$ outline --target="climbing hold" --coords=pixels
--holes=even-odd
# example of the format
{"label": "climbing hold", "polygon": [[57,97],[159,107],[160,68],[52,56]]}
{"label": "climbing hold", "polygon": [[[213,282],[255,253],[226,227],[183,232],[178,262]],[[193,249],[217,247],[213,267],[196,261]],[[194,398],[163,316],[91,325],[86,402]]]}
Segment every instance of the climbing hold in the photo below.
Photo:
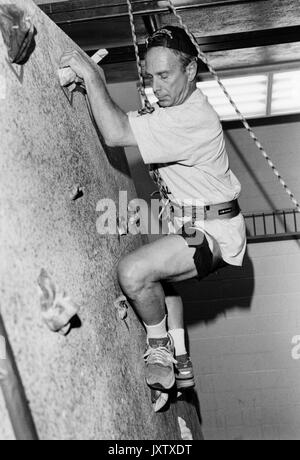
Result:
{"label": "climbing hold", "polygon": [[127,298],[124,296],[119,296],[114,303],[114,305],[118,312],[118,315],[121,320],[125,320],[127,318],[129,305],[128,304]]}
{"label": "climbing hold", "polygon": [[188,428],[184,419],[180,417],[178,417],[178,422],[181,434],[182,441],[183,440],[193,440],[193,436],[191,430]]}
{"label": "climbing hold", "polygon": [[168,393],[164,392],[162,392],[159,390],[151,389],[151,401],[154,412],[158,412],[165,406],[168,401],[169,397]]}
{"label": "climbing hold", "polygon": [[122,236],[129,234],[127,233],[135,234],[139,233],[139,229],[141,221],[140,213],[141,209],[140,206],[136,206],[135,204],[129,203],[127,211],[127,218],[123,216],[117,218],[117,227],[119,235]]}
{"label": "climbing hold", "polygon": [[140,223],[140,214],[139,214],[141,210],[140,206],[135,206],[130,203],[129,202],[128,209],[128,220],[129,224],[134,225],[139,225]]}
{"label": "climbing hold", "polygon": [[72,191],[70,195],[71,200],[74,201],[75,201],[83,197],[84,194],[82,186],[76,185]]}
{"label": "climbing hold", "polygon": [[58,69],[58,76],[61,87],[64,89],[64,86],[69,92],[73,92],[81,87],[83,89],[85,89],[84,83],[82,79],[78,77],[76,73],[69,67],[64,67],[66,68],[62,68]]}
{"label": "climbing hold", "polygon": [[117,220],[117,226],[118,232],[120,236],[124,236],[128,234],[128,224],[127,220],[123,217],[118,217]]}
{"label": "climbing hold", "polygon": [[74,82],[75,82],[77,76],[75,72],[69,67],[64,67],[66,68],[62,68],[58,69],[58,73],[59,81],[61,86],[65,86],[69,85]]}
{"label": "climbing hold", "polygon": [[[66,87],[69,92],[72,92],[80,88],[85,90],[85,85],[83,79],[77,76],[77,75],[70,67],[58,68],[58,76],[61,87]],[[90,58],[97,64],[105,57],[108,55],[108,51],[104,49],[100,49]],[[99,72],[104,76],[102,73],[102,69],[99,68]]]}
{"label": "climbing hold", "polygon": [[53,282],[47,273],[46,270],[42,269],[38,279],[38,283],[40,290],[40,301],[43,319],[51,331],[66,335],[70,332],[72,319],[77,315],[79,308],[64,292],[58,292]]}
{"label": "climbing hold", "polygon": [[21,65],[25,63],[29,58],[35,47],[35,42],[34,37],[36,33],[36,30],[30,18],[26,14],[26,13],[15,5],[11,4],[5,4],[0,6],[0,27],[5,45],[6,45],[10,62]]}

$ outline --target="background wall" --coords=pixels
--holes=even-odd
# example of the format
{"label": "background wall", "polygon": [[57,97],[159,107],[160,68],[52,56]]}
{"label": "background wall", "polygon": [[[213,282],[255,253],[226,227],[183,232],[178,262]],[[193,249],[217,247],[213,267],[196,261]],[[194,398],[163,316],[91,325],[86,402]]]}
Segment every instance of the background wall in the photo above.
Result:
{"label": "background wall", "polygon": [[[196,372],[197,384],[205,439],[300,439],[300,356],[298,344],[300,340],[300,250],[298,241],[280,241],[249,245],[243,268],[227,268],[199,283],[192,281],[178,284],[178,291],[184,298],[191,353]],[[292,204],[245,129],[225,129],[228,152],[232,168],[241,181],[243,189],[240,201],[243,212],[264,211],[287,208],[292,208]],[[299,172],[300,168],[299,146],[300,142],[300,122],[291,122],[257,127],[255,131],[281,173],[299,200],[300,196]],[[149,192],[153,187],[138,153],[131,149],[127,154],[133,177],[139,196],[149,200]],[[135,82],[110,87],[112,93],[126,111],[138,105]]]}
{"label": "background wall", "polygon": [[[227,146],[232,168],[236,173],[242,183],[243,189],[241,197],[241,205],[244,212],[263,211],[288,208],[292,208],[293,204],[290,200],[288,195],[284,192],[280,183],[244,128],[238,129],[226,129],[226,136]],[[299,153],[300,137],[300,121],[286,123],[272,124],[256,127],[254,129],[258,137],[283,177],[293,191],[298,201],[300,196],[300,185],[298,176],[300,168],[300,157]]]}

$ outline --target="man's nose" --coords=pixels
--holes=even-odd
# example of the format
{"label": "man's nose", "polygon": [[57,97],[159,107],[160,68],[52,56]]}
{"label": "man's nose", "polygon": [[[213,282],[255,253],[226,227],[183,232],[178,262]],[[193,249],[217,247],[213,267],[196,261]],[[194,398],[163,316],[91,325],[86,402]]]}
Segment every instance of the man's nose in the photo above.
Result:
{"label": "man's nose", "polygon": [[153,92],[155,93],[159,91],[160,89],[160,84],[158,79],[154,78],[153,79],[152,84]]}

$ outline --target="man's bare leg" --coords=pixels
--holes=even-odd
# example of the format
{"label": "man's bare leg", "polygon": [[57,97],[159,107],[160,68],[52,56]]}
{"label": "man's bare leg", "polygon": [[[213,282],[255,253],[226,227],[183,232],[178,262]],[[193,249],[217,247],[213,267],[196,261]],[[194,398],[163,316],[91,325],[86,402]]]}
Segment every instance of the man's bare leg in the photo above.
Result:
{"label": "man's bare leg", "polygon": [[[182,237],[175,235],[170,235],[138,249],[121,260],[118,267],[118,275],[120,286],[138,315],[143,322],[146,328],[149,347],[146,355],[146,379],[149,386],[158,389],[169,389],[174,385],[175,379],[173,366],[174,362],[172,340],[167,336],[165,294],[161,281],[179,281],[196,276],[197,272],[194,262],[193,256],[195,252],[195,248],[189,248]],[[174,317],[174,326],[181,320],[178,311]]]}
{"label": "man's bare leg", "polygon": [[118,268],[118,277],[121,288],[130,301],[137,314],[143,322],[149,325],[154,325],[160,323],[163,319],[166,313],[165,300],[165,293],[161,281],[180,281],[194,277],[198,274],[195,266],[193,257],[195,252],[195,248],[189,248],[183,238],[177,235],[170,235],[140,248],[121,259]]}
{"label": "man's bare leg", "polygon": [[184,320],[183,303],[181,297],[177,295],[166,295],[165,300],[166,305],[168,314],[168,329],[172,330],[176,329],[180,329],[184,328]]}

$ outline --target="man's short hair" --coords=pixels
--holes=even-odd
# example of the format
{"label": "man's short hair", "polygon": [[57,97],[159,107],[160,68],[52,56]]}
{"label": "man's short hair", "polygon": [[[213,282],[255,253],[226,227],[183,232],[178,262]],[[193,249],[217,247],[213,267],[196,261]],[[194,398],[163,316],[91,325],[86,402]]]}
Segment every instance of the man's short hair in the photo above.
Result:
{"label": "man's short hair", "polygon": [[166,26],[156,31],[156,32],[146,40],[146,47],[147,51],[152,48],[157,47],[163,47],[171,49],[180,59],[184,69],[193,61],[198,61],[198,52],[195,46],[186,32],[183,28],[174,26]]}

